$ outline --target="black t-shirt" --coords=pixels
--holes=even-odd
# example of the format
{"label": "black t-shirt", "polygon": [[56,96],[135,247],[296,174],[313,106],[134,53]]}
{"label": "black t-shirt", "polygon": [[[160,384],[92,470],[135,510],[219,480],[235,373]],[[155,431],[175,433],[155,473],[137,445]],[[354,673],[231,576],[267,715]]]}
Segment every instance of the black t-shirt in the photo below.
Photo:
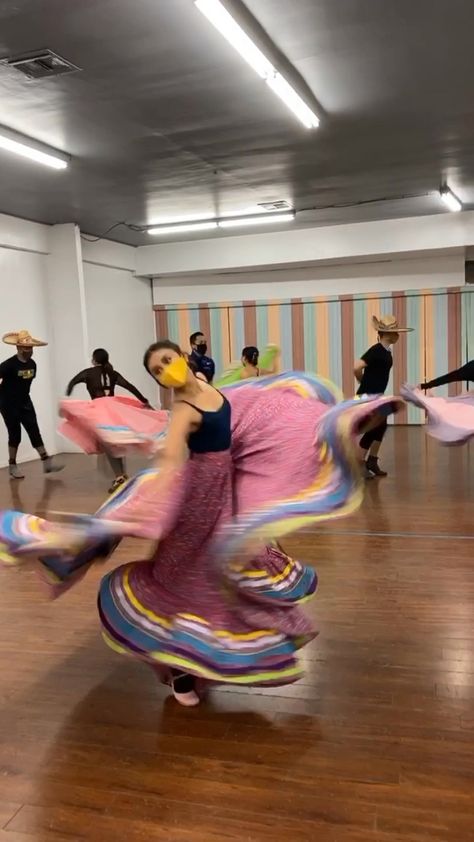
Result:
{"label": "black t-shirt", "polygon": [[16,355],[0,363],[0,378],[2,381],[0,385],[0,405],[16,404],[20,405],[28,400],[31,386],[33,380],[36,376],[37,367],[35,362],[32,358],[27,361],[22,361]]}
{"label": "black t-shirt", "polygon": [[366,394],[371,395],[383,394],[388,384],[390,373],[393,363],[393,359],[391,351],[387,349],[379,342],[366,351],[361,358],[366,364],[359,387],[357,391],[358,395]]}

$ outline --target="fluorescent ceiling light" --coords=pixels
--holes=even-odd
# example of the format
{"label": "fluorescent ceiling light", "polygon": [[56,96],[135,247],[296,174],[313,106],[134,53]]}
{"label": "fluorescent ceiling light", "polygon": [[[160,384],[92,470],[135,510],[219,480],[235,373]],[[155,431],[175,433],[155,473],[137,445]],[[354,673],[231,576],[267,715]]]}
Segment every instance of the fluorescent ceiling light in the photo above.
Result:
{"label": "fluorescent ceiling light", "polygon": [[153,236],[163,235],[173,233],[181,233],[198,231],[209,230],[217,228],[217,223],[214,219],[210,221],[192,222],[182,224],[176,223],[178,224],[165,225],[148,229],[148,233]]}
{"label": "fluorescent ceiling light", "polygon": [[221,228],[231,228],[252,225],[250,226],[265,224],[273,224],[281,222],[286,222],[293,221],[295,217],[293,212],[289,212],[287,213],[267,213],[252,217],[241,217],[218,220],[218,226]]}
{"label": "fluorescent ceiling light", "polygon": [[44,165],[58,170],[67,168],[68,164],[66,160],[55,155],[44,152],[25,143],[15,140],[4,134],[0,133],[0,148]]}
{"label": "fluorescent ceiling light", "polygon": [[195,5],[253,69],[263,79],[275,72],[271,63],[224,7],[219,0],[195,0]]}
{"label": "fluorescent ceiling light", "polygon": [[295,217],[294,211],[281,213],[271,212],[262,213],[252,216],[239,216],[203,221],[196,220],[193,222],[180,223],[163,225],[147,229],[149,235],[155,236],[210,230],[220,228],[231,228],[293,221]]}
{"label": "fluorescent ceiling light", "polygon": [[314,112],[310,109],[299,95],[280,73],[276,72],[273,76],[267,78],[266,83],[273,91],[295,115],[308,129],[319,127],[319,119]]}
{"label": "fluorescent ceiling light", "polygon": [[317,116],[259,48],[254,43],[219,0],[194,0],[196,6],[210,22],[242,57],[268,85],[273,91],[298,118],[306,128],[315,128],[320,124]]}
{"label": "fluorescent ceiling light", "polygon": [[463,206],[461,202],[455,195],[448,187],[445,187],[440,190],[440,194],[441,198],[446,204],[450,211],[455,212],[461,211]]}

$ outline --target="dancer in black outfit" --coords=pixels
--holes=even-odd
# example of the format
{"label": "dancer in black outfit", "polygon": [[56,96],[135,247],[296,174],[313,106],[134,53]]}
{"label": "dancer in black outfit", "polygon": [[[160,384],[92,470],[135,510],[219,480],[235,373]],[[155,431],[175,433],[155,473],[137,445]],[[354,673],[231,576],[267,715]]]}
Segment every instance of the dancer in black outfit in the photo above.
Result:
{"label": "dancer in black outfit", "polygon": [[420,389],[427,390],[442,385],[454,382],[474,382],[474,359],[469,361],[464,365],[459,368],[432,380],[421,384]]}
{"label": "dancer in black outfit", "polygon": [[[130,392],[145,406],[151,409],[149,402],[133,384],[129,383],[120,373],[115,370],[109,360],[109,354],[105,349],[99,348],[93,351],[92,360],[92,366],[78,373],[68,384],[66,394],[69,398],[75,386],[84,383],[92,400],[99,398],[114,396],[116,387],[122,388]],[[125,469],[124,460],[105,452],[115,476],[114,481],[108,492],[112,493],[127,480]]]}
{"label": "dancer in black outfit", "polygon": [[[369,348],[355,364],[354,369],[354,374],[359,384],[356,395],[383,395],[387,387],[393,362],[392,354],[390,348],[399,340],[399,334],[409,332],[412,328],[401,328],[393,314],[377,319],[374,315],[372,322],[378,334],[378,342]],[[387,427],[387,422],[385,418],[381,424],[367,431],[360,440],[359,444],[364,454],[362,468],[365,479],[369,479],[375,476],[384,477],[388,474],[378,465],[378,455]]]}
{"label": "dancer in black outfit", "polygon": [[24,475],[16,462],[18,448],[21,442],[22,426],[28,434],[31,444],[37,451],[42,461],[44,473],[49,474],[62,470],[63,466],[55,463],[46,451],[38,425],[35,409],[30,397],[30,389],[37,372],[36,363],[33,359],[33,347],[47,346],[46,342],[33,338],[27,330],[4,334],[3,343],[16,346],[17,353],[0,364],[0,411],[8,431],[9,471],[10,479],[23,479]]}
{"label": "dancer in black outfit", "polygon": [[136,397],[144,406],[149,406],[149,402],[135,386],[129,382],[117,371],[113,367],[109,360],[109,354],[105,349],[99,348],[93,352],[92,359],[92,366],[78,373],[69,383],[65,395],[70,396],[75,386],[84,383],[91,398],[94,399],[101,397],[114,397],[116,387],[122,388],[128,391]]}

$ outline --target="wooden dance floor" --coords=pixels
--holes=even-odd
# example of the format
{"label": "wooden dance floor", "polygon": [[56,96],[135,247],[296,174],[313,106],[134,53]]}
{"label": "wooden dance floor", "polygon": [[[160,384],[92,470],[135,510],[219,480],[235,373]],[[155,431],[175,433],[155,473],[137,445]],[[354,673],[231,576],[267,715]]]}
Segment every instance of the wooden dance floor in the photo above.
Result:
{"label": "wooden dance floor", "polygon": [[[317,566],[321,588],[308,609],[317,619],[321,636],[303,652],[307,675],[296,685],[270,690],[218,689],[198,709],[181,709],[147,668],[116,655],[101,642],[94,598],[103,569],[95,569],[80,586],[55,603],[46,602],[30,570],[0,569],[0,661],[1,683],[0,730],[0,841],[7,842],[94,840],[105,842],[298,842],[413,842],[474,840],[474,448],[444,449],[427,439],[420,428],[390,431],[383,456],[391,477],[369,483],[363,509],[356,516],[287,541],[287,549]],[[1,471],[0,506],[42,513],[46,510],[92,511],[100,502],[106,480],[96,471],[95,458],[70,456],[61,479],[44,481],[38,463],[27,465],[28,480],[13,485]],[[117,551],[115,563],[145,555],[146,545],[129,541]]]}

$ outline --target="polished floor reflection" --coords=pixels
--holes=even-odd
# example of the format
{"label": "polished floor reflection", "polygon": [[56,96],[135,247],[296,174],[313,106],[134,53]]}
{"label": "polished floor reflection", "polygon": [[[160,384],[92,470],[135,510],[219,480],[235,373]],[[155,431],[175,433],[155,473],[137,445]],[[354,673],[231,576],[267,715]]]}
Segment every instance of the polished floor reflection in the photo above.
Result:
{"label": "polished floor reflection", "polygon": [[[117,657],[101,643],[94,600],[102,569],[94,570],[80,586],[55,603],[46,602],[33,573],[25,569],[0,569],[0,841],[70,840],[194,842],[310,842],[409,842],[474,840],[474,446],[442,450],[416,427],[389,432],[384,455],[390,477],[369,483],[363,509],[351,518],[289,540],[287,549],[318,566],[321,590],[308,607],[317,619],[321,636],[303,652],[307,673],[299,684],[271,690],[218,689],[197,710],[180,709],[145,667]],[[96,470],[94,458],[70,456],[61,479],[44,481],[39,464],[27,465],[27,480],[15,485],[0,471],[0,505],[42,513],[48,510],[91,511],[100,502],[108,481]],[[144,556],[147,546],[128,540],[118,550],[114,562]]]}

